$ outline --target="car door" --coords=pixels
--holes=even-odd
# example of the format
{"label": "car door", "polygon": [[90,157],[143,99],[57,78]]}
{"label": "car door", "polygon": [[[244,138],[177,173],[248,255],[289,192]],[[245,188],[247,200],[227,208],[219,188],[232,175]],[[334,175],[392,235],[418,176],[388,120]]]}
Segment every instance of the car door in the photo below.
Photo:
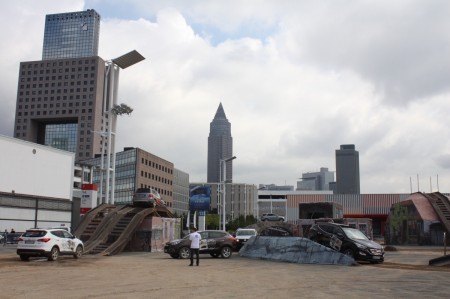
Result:
{"label": "car door", "polygon": [[224,235],[226,235],[222,232],[218,231],[211,231],[210,233],[209,231],[208,248],[210,250],[218,250],[220,245],[220,243],[222,240]]}
{"label": "car door", "polygon": [[205,251],[207,251],[209,248],[208,243],[208,239],[209,233],[206,231],[202,231],[204,232],[200,232],[201,238],[200,242],[200,246],[199,250],[200,252]]}
{"label": "car door", "polygon": [[63,231],[59,231],[52,231],[51,233],[54,237],[55,235],[55,242],[58,246],[61,252],[65,252],[69,250],[69,245],[66,238],[65,239]]}
{"label": "car door", "polygon": [[326,224],[320,224],[319,226],[322,231],[320,242],[323,245],[328,247],[332,247],[330,245],[333,229],[334,228]]}
{"label": "car door", "polygon": [[61,231],[63,232],[65,241],[67,245],[67,251],[69,251],[74,252],[75,250],[76,243],[75,243],[72,235],[66,231]]}

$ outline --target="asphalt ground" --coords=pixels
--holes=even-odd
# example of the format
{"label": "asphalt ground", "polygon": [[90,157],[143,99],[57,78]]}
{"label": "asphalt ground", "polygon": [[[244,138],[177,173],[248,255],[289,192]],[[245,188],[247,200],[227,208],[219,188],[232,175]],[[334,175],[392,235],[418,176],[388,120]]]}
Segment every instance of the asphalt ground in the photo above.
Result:
{"label": "asphalt ground", "polygon": [[241,257],[236,253],[229,259],[213,258],[208,255],[201,255],[199,267],[188,267],[188,260],[174,259],[161,252],[127,252],[114,256],[99,256],[87,255],[77,260],[70,257],[64,257],[55,262],[48,262],[44,259],[32,259],[28,262],[22,262],[16,254],[14,245],[0,246],[0,298],[450,298],[450,267],[446,266],[437,267],[428,265],[429,260],[443,255],[443,248],[431,247],[396,247],[398,251],[388,251],[382,264],[361,263],[357,266],[315,265],[285,263],[263,260],[254,260]]}

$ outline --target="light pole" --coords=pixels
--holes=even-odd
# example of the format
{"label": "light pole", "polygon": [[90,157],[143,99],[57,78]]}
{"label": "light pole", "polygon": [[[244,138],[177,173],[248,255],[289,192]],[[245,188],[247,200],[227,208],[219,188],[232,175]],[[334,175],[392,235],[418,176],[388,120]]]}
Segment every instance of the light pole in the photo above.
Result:
{"label": "light pole", "polygon": [[[222,199],[223,212],[222,217],[222,222],[223,228],[222,228],[225,232],[226,228],[225,226],[226,222],[226,175],[226,163],[235,159],[236,159],[236,156],[233,156],[228,158],[222,159],[220,161],[221,171],[222,187],[223,185],[222,194],[223,198]],[[222,175],[222,171],[223,169],[223,173]]]}
{"label": "light pole", "polygon": [[[112,60],[106,61],[105,76],[103,107],[103,124],[107,124],[107,128],[105,133],[107,141],[106,178],[105,198],[104,203],[114,204],[115,174],[115,162],[116,158],[115,153],[115,140],[117,115],[121,115],[125,113],[129,114],[132,110],[127,110],[128,106],[122,104],[117,106],[118,83],[119,79],[119,70],[124,69],[137,63],[145,59],[140,53],[135,50],[130,52]],[[102,151],[101,156],[103,161],[104,152],[103,147],[104,142],[102,142]],[[110,189],[110,181],[112,185]],[[101,138],[105,137],[103,134]]]}

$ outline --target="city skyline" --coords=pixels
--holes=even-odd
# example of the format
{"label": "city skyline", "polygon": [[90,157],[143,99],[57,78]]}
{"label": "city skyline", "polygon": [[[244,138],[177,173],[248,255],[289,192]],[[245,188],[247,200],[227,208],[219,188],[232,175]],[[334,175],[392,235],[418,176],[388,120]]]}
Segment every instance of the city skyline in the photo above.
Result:
{"label": "city skyline", "polygon": [[294,185],[303,172],[318,171],[323,166],[335,171],[334,150],[341,144],[356,144],[360,158],[361,193],[399,193],[436,190],[438,181],[440,192],[450,192],[450,147],[445,139],[450,131],[444,120],[449,110],[450,85],[447,79],[450,74],[450,62],[447,58],[450,41],[448,34],[450,3],[413,1],[393,4],[389,1],[339,4],[328,0],[321,5],[308,1],[263,1],[263,5],[235,2],[228,4],[172,1],[170,7],[163,1],[120,1],[40,1],[37,7],[34,1],[24,0],[5,4],[0,22],[9,29],[2,37],[0,84],[2,107],[0,114],[0,134],[13,136],[15,105],[17,94],[19,62],[41,60],[44,21],[47,14],[95,9],[101,16],[99,56],[107,60],[136,49],[147,59],[120,76],[119,100],[134,108],[133,114],[118,119],[116,152],[128,146],[139,147],[174,163],[180,169],[189,173],[191,181],[206,181],[208,125],[217,106],[222,102],[233,125],[233,154],[239,157],[233,163],[233,181],[238,183]]}

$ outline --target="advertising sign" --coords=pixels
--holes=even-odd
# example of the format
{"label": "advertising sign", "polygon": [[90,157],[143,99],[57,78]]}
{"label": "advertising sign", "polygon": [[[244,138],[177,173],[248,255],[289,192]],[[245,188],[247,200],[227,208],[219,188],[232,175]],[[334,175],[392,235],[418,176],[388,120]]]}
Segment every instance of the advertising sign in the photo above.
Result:
{"label": "advertising sign", "polygon": [[82,184],[82,191],[80,207],[80,214],[85,214],[93,208],[96,207],[97,201],[97,186],[94,184]]}
{"label": "advertising sign", "polygon": [[189,206],[191,211],[196,211],[194,210],[203,211],[209,211],[210,209],[211,195],[211,187],[209,186],[197,185],[199,186],[192,186],[190,190],[190,202]]}

